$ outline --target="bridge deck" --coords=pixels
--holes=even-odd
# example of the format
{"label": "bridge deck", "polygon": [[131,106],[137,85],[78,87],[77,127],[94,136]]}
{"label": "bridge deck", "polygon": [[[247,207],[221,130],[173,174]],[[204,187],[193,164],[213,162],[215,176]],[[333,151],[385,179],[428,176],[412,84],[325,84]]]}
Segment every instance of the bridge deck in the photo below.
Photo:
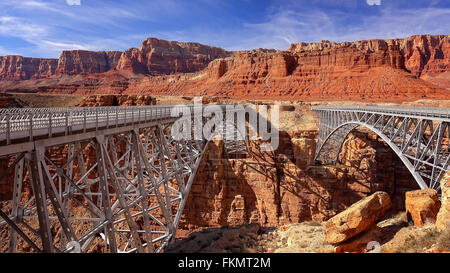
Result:
{"label": "bridge deck", "polygon": [[161,122],[168,121],[174,118],[173,113],[182,109],[186,110],[186,106],[194,115],[194,106],[186,105],[167,105],[163,106],[140,106],[118,107],[95,107],[73,108],[12,108],[0,110],[0,154],[6,154],[15,149],[20,151],[21,144],[29,143],[35,140],[46,139],[56,137],[72,135],[89,132],[113,128],[124,128],[129,126],[142,124],[144,126],[150,122]]}

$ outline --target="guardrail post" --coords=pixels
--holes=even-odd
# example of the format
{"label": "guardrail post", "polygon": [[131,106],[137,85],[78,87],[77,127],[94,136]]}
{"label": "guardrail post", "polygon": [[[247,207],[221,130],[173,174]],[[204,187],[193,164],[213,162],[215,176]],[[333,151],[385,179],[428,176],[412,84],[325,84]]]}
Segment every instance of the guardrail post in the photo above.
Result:
{"label": "guardrail post", "polygon": [[106,128],[109,128],[109,108],[106,112],[107,117],[106,122]]}
{"label": "guardrail post", "polygon": [[49,121],[48,136],[51,137],[52,137],[52,115],[50,112],[49,117]]}
{"label": "guardrail post", "polygon": [[66,112],[64,113],[65,117],[65,135],[68,135],[68,125],[69,127],[68,116],[69,112]]}
{"label": "guardrail post", "polygon": [[11,144],[11,140],[10,133],[11,135],[10,128],[10,122],[11,116],[12,115],[8,114],[6,116],[6,135],[7,145]]}
{"label": "guardrail post", "polygon": [[87,119],[86,114],[86,110],[83,110],[83,132],[86,133],[87,129],[87,123],[86,125]]}
{"label": "guardrail post", "polygon": [[32,141],[33,141],[33,114],[29,114],[29,140]]}

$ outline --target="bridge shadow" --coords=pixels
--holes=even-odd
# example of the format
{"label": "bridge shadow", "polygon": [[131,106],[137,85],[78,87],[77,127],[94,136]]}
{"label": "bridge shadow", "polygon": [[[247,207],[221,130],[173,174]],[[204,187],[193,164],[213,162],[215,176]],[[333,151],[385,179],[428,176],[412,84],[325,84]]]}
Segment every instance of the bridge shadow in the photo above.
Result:
{"label": "bridge shadow", "polygon": [[252,212],[256,210],[257,197],[253,188],[249,184],[242,169],[242,159],[236,159],[228,158],[225,154],[223,141],[210,141],[206,149],[204,156],[200,164],[195,178],[190,191],[179,227],[183,229],[190,229],[197,227],[226,226],[233,226],[248,223],[255,222]]}
{"label": "bridge shadow", "polygon": [[200,166],[189,195],[180,225],[182,230],[194,230],[199,227],[234,226],[255,222],[267,227],[273,227],[285,224],[307,221],[325,221],[361,199],[377,191],[385,191],[390,195],[393,203],[393,213],[403,209],[405,192],[417,188],[417,184],[399,158],[381,139],[367,131],[356,129],[346,139],[337,165],[314,165],[314,154],[317,137],[317,130],[311,130],[301,135],[286,131],[280,131],[280,145],[275,151],[262,151],[260,146],[266,143],[262,141],[250,141],[249,146],[250,154],[247,158],[235,159],[227,158],[224,153],[223,143],[211,142],[208,147],[204,158]]}

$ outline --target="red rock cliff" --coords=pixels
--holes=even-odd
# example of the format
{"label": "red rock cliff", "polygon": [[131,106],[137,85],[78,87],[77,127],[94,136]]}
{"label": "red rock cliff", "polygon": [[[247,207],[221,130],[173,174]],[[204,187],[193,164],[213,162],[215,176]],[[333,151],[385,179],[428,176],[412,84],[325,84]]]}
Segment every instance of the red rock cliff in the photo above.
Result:
{"label": "red rock cliff", "polygon": [[55,72],[57,66],[58,60],[53,59],[30,58],[19,56],[5,56],[0,58],[0,80],[10,80],[14,81],[31,79],[44,78],[52,76]]}
{"label": "red rock cliff", "polygon": [[229,56],[230,53],[220,48],[207,46],[197,43],[187,43],[161,40],[154,38],[149,38],[144,41],[139,49],[130,49],[123,53],[118,66],[118,70],[126,70],[134,73],[158,75],[161,74],[186,73],[195,72],[204,69],[213,59]]}
{"label": "red rock cliff", "polygon": [[[116,53],[76,51],[63,52],[57,70],[57,74],[87,74],[85,78],[75,77],[71,79],[55,76],[50,82],[0,83],[0,90],[4,91],[17,89],[53,93],[75,93],[84,94],[107,93],[179,95],[204,95],[252,98],[281,99],[299,99],[307,101],[333,100],[386,101],[392,102],[411,101],[422,99],[449,99],[450,77],[450,35],[419,35],[404,39],[376,40],[336,43],[325,41],[317,43],[300,43],[291,45],[287,51],[263,50],[228,52],[219,48],[210,47],[195,43],[172,42],[150,38],[143,42],[140,48],[132,48],[120,54]],[[100,73],[115,68],[114,72]]]}
{"label": "red rock cliff", "polygon": [[56,70],[56,74],[62,74],[71,75],[84,74],[101,73],[106,72],[116,67],[120,57],[121,53],[117,51],[105,52],[97,52],[81,50],[74,50],[72,51],[63,51],[60,57],[58,62],[58,66]]}
{"label": "red rock cliff", "polygon": [[[371,40],[349,43],[333,43],[325,40],[319,43],[301,43],[292,45],[288,51],[276,51],[258,50],[235,52],[232,57],[218,59],[211,62],[206,70],[192,76],[149,79],[152,91],[162,94],[213,95],[236,97],[271,98],[314,100],[348,100],[395,101],[415,100],[425,98],[435,99],[450,98],[448,91],[421,79],[407,71],[403,54],[401,40]],[[132,85],[124,92],[131,93],[147,89],[142,85],[135,89]]]}
{"label": "red rock cliff", "polygon": [[446,88],[450,88],[450,35],[415,35],[401,41],[402,47],[402,52],[405,57],[405,65],[407,70],[411,72],[411,73],[424,79]]}

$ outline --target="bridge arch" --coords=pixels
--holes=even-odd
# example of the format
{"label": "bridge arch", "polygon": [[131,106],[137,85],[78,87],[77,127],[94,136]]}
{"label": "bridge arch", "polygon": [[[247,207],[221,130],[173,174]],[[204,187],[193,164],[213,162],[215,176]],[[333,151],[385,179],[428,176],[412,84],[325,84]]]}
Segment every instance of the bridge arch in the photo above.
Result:
{"label": "bridge arch", "polygon": [[440,189],[440,181],[444,173],[449,172],[450,148],[449,142],[450,136],[450,109],[442,108],[418,108],[371,106],[335,107],[320,107],[313,107],[313,111],[319,114],[320,120],[318,142],[315,157],[316,163],[336,163],[343,144],[349,133],[357,127],[362,126],[369,129],[377,135],[393,150],[409,171],[421,189],[427,188]]}
{"label": "bridge arch", "polygon": [[[345,140],[349,134],[357,128],[361,126],[366,128],[370,130],[380,137],[394,152],[400,159],[409,171],[414,178],[421,189],[425,189],[429,187],[422,178],[419,173],[415,171],[414,167],[408,159],[403,155],[401,151],[389,138],[389,137],[374,127],[361,122],[346,122],[336,128],[330,133],[326,137],[324,141],[317,150],[315,158],[316,161],[320,161],[323,163],[331,163],[336,164],[343,145]],[[333,137],[337,137],[337,139],[333,139]],[[329,154],[325,155],[325,152]],[[327,161],[321,161],[323,160],[329,160]]]}

